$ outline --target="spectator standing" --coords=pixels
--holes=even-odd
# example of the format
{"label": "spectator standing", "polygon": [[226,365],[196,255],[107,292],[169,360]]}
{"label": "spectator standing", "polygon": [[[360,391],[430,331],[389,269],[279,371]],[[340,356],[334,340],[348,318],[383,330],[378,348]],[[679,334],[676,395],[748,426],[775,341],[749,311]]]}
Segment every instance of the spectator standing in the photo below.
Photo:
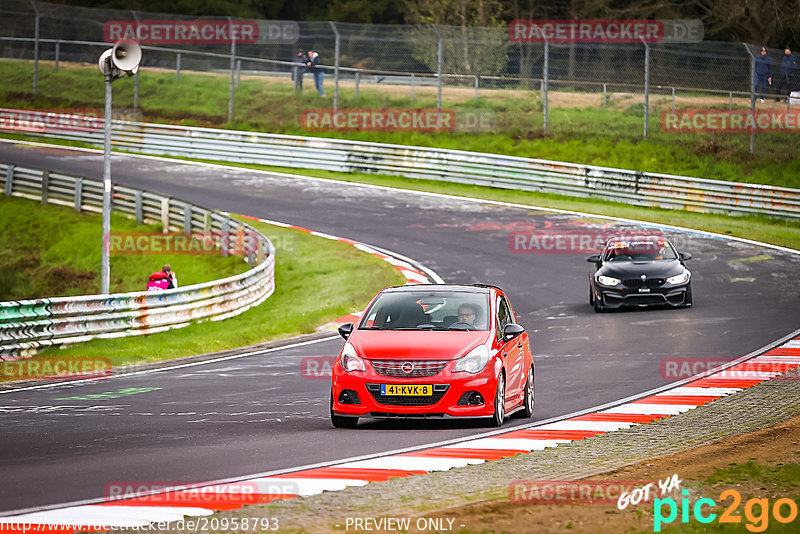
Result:
{"label": "spectator standing", "polygon": [[324,97],[323,85],[324,71],[320,68],[321,64],[318,53],[312,50],[308,51],[307,61],[308,71],[311,72],[314,78],[314,82],[319,95]]}
{"label": "spectator standing", "polygon": [[753,90],[753,98],[754,100],[760,86],[761,90],[759,96],[760,102],[764,104],[764,94],[767,90],[767,86],[772,84],[772,59],[768,56],[766,47],[762,47],[760,55],[755,60],[755,84]]}
{"label": "spectator standing", "polygon": [[298,50],[296,55],[291,62],[296,63],[292,67],[292,79],[294,82],[294,90],[302,91],[303,87],[303,77],[307,67],[306,65],[309,60],[303,50]]}
{"label": "spectator standing", "polygon": [[791,79],[793,71],[796,67],[796,60],[789,47],[784,50],[784,55],[781,62],[780,70],[776,86],[776,96],[775,101],[778,102],[785,89],[787,98],[791,92]]}
{"label": "spectator standing", "polygon": [[171,267],[169,264],[165,264],[162,269],[151,274],[148,279],[147,291],[157,291],[176,288],[178,287],[177,278],[174,272],[171,271]]}

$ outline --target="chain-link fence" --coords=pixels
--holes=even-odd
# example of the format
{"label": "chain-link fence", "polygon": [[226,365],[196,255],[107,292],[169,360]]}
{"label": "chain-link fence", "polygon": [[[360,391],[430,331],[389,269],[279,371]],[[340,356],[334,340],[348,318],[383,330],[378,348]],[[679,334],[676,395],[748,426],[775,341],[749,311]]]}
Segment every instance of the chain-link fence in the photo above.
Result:
{"label": "chain-link fence", "polygon": [[[656,43],[513,43],[506,28],[465,27],[426,25],[375,25],[327,22],[257,21],[257,38],[233,43],[216,38],[190,44],[169,42],[144,46],[143,69],[174,69],[176,78],[186,71],[221,73],[230,77],[228,120],[235,118],[234,94],[243,73],[291,83],[294,57],[299,50],[317,50],[322,60],[323,83],[334,110],[339,108],[342,95],[358,98],[364,88],[385,88],[393,97],[408,99],[409,105],[467,106],[514,97],[528,99],[534,106],[535,125],[528,125],[528,131],[551,133],[589,132],[649,136],[665,134],[663,113],[689,108],[755,112],[756,106],[787,114],[800,100],[787,98],[790,91],[800,88],[800,80],[794,74],[783,87],[782,102],[773,102],[775,85],[768,88],[768,102],[763,103],[753,94],[755,63],[761,49],[744,43],[663,41]],[[109,46],[109,22],[175,21],[198,22],[196,17],[118,10],[74,7],[23,0],[4,0],[0,8],[0,57],[35,61],[32,92],[36,92],[39,61],[52,62],[55,69],[65,62],[95,63],[101,52]],[[784,51],[769,50],[776,82]],[[578,111],[588,109],[614,111],[615,115],[585,117]],[[204,17],[202,21],[233,24],[239,23],[223,17]],[[133,106],[137,108],[138,76]]]}

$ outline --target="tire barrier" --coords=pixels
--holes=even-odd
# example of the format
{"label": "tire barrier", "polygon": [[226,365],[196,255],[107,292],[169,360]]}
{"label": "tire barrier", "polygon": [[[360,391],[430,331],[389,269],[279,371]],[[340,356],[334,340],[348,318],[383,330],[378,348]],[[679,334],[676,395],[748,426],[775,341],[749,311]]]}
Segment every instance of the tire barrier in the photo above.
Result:
{"label": "tire barrier", "polygon": [[[137,292],[0,302],[0,360],[12,360],[28,356],[44,347],[85,341],[95,338],[110,338],[148,334],[185,326],[196,320],[221,320],[241,313],[267,299],[274,292],[275,248],[268,238],[248,225],[227,215],[154,193],[114,185],[112,193],[112,209],[133,217],[140,223],[160,222],[165,230],[185,233],[212,232],[219,238],[221,255],[241,254],[251,268],[244,273],[219,280],[156,292]],[[35,199],[42,202],[74,207],[78,211],[102,212],[102,181],[0,163],[0,181],[7,195]]]}

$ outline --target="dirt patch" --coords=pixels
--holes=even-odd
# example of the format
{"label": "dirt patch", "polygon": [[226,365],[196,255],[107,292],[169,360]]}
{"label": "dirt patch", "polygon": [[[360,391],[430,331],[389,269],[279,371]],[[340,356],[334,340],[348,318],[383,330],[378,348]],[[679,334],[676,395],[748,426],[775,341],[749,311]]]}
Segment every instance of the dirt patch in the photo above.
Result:
{"label": "dirt patch", "polygon": [[[724,470],[735,464],[751,462],[765,466],[781,466],[800,463],[800,415],[780,424],[754,432],[723,440],[689,451],[661,458],[641,462],[585,481],[650,481],[663,480],[676,473],[682,481],[681,488],[702,486],[702,493],[719,503],[724,501],[718,497],[723,489],[737,489],[743,497],[742,507],[747,496],[774,499],[784,497],[796,498],[798,494],[797,486],[791,489],[757,480],[742,480],[735,483],[716,482],[708,485],[708,479],[718,470]],[[620,512],[615,503],[577,504],[517,504],[504,499],[449,509],[435,514],[457,518],[457,523],[467,525],[468,531],[482,531],[500,533],[538,532],[544,534],[566,532],[620,532],[653,530],[653,511],[650,505],[629,506]]]}

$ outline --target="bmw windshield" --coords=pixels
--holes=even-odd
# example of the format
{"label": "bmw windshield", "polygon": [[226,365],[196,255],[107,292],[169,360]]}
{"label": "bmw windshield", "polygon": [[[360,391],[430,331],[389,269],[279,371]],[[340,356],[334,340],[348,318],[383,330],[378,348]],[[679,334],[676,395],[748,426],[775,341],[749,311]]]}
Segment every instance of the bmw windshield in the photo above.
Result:
{"label": "bmw windshield", "polygon": [[665,260],[669,261],[678,259],[676,252],[668,241],[660,240],[655,241],[647,240],[641,241],[621,241],[609,243],[604,254],[603,261],[608,262],[637,261],[656,261]]}
{"label": "bmw windshield", "polygon": [[389,330],[488,330],[489,292],[451,291],[432,291],[396,292],[388,291],[380,294],[363,316],[359,329]]}

